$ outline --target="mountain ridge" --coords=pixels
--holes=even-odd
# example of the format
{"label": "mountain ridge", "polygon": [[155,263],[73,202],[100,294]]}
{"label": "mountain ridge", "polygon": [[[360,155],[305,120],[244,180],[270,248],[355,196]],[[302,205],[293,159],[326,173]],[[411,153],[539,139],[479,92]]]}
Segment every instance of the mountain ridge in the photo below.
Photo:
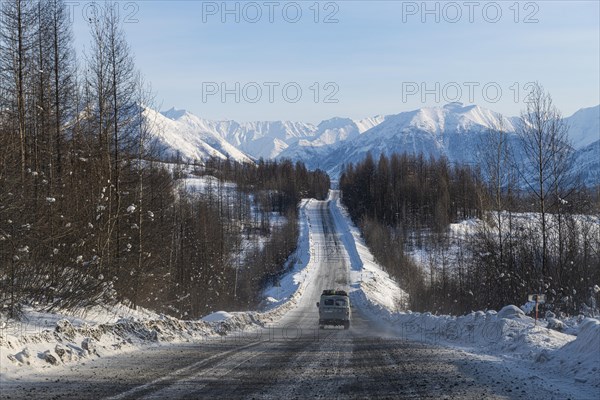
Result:
{"label": "mountain ridge", "polygon": [[[335,117],[322,121],[318,124],[290,121],[267,121],[237,122],[232,120],[216,121],[200,118],[187,111],[173,108],[156,114],[162,116],[162,126],[167,127],[168,135],[158,133],[166,151],[177,152],[190,159],[200,159],[210,156],[233,159],[244,162],[250,162],[260,159],[282,159],[301,160],[310,168],[320,168],[325,170],[335,179],[339,174],[344,163],[360,161],[370,151],[373,155],[399,153],[423,154],[432,157],[445,157],[451,162],[473,164],[477,162],[477,150],[484,142],[486,133],[491,129],[504,129],[509,135],[509,141],[516,142],[516,128],[519,118],[506,116],[475,104],[450,103],[443,106],[426,107],[389,115],[380,115],[359,119],[344,117]],[[600,168],[592,159],[595,155],[593,143],[600,141],[600,105],[581,109],[565,119],[575,151],[577,164]],[[586,173],[588,182],[595,173]]]}

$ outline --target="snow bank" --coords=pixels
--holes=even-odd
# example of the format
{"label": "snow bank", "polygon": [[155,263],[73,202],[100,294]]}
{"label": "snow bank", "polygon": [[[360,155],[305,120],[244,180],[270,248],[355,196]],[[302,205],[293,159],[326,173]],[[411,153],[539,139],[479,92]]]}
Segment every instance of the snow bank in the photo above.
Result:
{"label": "snow bank", "polygon": [[0,331],[0,374],[3,380],[37,370],[139,349],[145,346],[176,342],[187,342],[222,335],[251,326],[261,326],[260,318],[252,313],[234,313],[232,314],[220,314],[221,318],[212,318],[208,321],[185,321],[166,316],[159,316],[155,319],[141,319],[133,317],[122,318],[114,323],[104,324],[90,324],[86,322],[80,323],[75,319],[77,326],[67,319],[58,320],[52,329],[45,328],[37,333],[16,335],[5,330]]}
{"label": "snow bank", "polygon": [[589,383],[600,388],[600,320],[590,318],[586,318],[580,325],[578,334],[576,339],[565,345],[552,354],[554,358],[553,362],[557,367],[566,369],[578,382]]}
{"label": "snow bank", "polygon": [[508,305],[503,308],[498,313],[498,317],[500,318],[515,319],[521,318],[525,318],[525,314],[523,310],[522,310],[518,307],[512,305]]}
{"label": "snow bank", "polygon": [[233,315],[227,312],[223,311],[219,311],[208,315],[202,318],[203,321],[208,322],[218,322],[226,320],[232,318]]}
{"label": "snow bank", "polygon": [[550,328],[552,317],[548,322],[541,320],[536,326],[534,319],[525,315],[519,308],[513,305],[507,306],[497,313],[493,311],[477,311],[463,316],[433,315],[429,313],[394,312],[363,291],[359,291],[353,295],[354,305],[367,310],[369,314],[376,315],[381,319],[387,321],[391,327],[386,333],[408,339],[457,348],[470,352],[497,356],[505,360],[511,359],[531,362],[535,368],[548,369],[557,375],[570,377],[577,382],[591,385],[600,389],[600,321],[588,318],[574,328],[578,336],[561,332]]}

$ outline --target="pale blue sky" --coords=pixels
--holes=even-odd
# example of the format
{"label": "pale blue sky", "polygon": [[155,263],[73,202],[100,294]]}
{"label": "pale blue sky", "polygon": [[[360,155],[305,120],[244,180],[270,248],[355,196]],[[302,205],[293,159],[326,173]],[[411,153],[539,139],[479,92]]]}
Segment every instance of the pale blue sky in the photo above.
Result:
{"label": "pale blue sky", "polygon": [[[600,10],[598,1],[548,1],[526,2],[505,1],[478,1],[471,9],[463,2],[428,2],[427,6],[434,14],[423,14],[422,2],[384,1],[319,1],[319,23],[315,23],[315,0],[294,3],[257,1],[244,9],[245,1],[238,2],[240,23],[235,22],[236,14],[222,15],[224,2],[180,1],[120,1],[123,17],[138,21],[125,25],[138,67],[153,85],[160,108],[183,108],[208,119],[265,120],[283,119],[316,122],[334,116],[359,118],[380,114],[392,114],[425,106],[442,105],[449,99],[470,103],[469,86],[475,103],[511,115],[517,115],[522,107],[526,82],[538,81],[553,95],[555,102],[565,115],[600,103]],[[87,30],[82,15],[87,2],[74,6],[75,31],[79,48],[88,43]],[[219,94],[202,93],[214,82],[235,90],[235,82],[240,83],[240,103],[230,93],[223,103]],[[287,83],[296,83],[303,93],[297,103],[287,102],[281,89]],[[248,85],[245,97],[241,88],[252,81],[261,87],[262,95],[256,103],[248,102],[258,97],[254,85]],[[274,82],[273,103],[269,103],[269,88],[264,82]],[[257,4],[263,15],[255,24],[248,21],[256,15]],[[295,24],[290,22],[299,6],[303,14]],[[322,23],[331,12],[338,23]],[[324,103],[324,96],[330,94],[337,103]],[[295,86],[289,85],[288,97],[295,97]],[[422,88],[432,89],[422,102]],[[319,87],[319,100],[314,99],[315,87]],[[229,8],[236,8],[236,2],[226,2]],[[272,6],[274,22],[268,21]],[[527,16],[538,22],[525,23]],[[502,96],[497,96],[496,88],[502,89]],[[462,96],[455,91],[461,87]]]}

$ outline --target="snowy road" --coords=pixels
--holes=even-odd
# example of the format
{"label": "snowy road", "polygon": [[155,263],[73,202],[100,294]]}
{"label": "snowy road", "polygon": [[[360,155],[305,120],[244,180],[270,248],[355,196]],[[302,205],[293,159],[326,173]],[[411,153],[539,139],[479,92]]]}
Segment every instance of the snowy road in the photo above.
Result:
{"label": "snowy road", "polygon": [[514,369],[512,365],[505,365],[496,358],[470,354],[463,351],[406,340],[390,334],[389,326],[369,315],[366,310],[355,306],[350,330],[335,329],[317,330],[318,312],[315,304],[324,288],[352,289],[347,254],[328,203],[312,200],[305,205],[312,247],[311,272],[297,305],[271,326],[192,344],[155,347],[144,351],[99,359],[64,370],[56,371],[3,385],[0,398],[70,399],[101,398],[121,399],[220,398],[234,399],[239,398],[275,399],[286,398],[426,398],[455,399],[582,398],[568,392],[567,385],[557,387],[526,369]]}

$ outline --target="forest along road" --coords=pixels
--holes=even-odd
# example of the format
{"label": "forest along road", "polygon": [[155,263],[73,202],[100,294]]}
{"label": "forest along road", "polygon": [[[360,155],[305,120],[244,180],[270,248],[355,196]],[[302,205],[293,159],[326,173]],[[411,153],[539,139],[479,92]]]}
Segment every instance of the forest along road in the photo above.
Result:
{"label": "forest along road", "polygon": [[562,398],[539,378],[537,383],[521,372],[511,370],[498,361],[452,349],[410,341],[387,334],[385,322],[376,320],[364,310],[354,306],[350,330],[331,328],[319,331],[317,302],[323,289],[332,288],[350,289],[348,257],[330,210],[330,201],[311,200],[305,205],[314,256],[307,268],[315,268],[309,275],[309,281],[296,307],[271,326],[249,333],[190,344],[167,345],[118,356],[104,358],[72,367],[70,371],[50,372],[29,382],[19,381],[4,385],[0,398],[71,399],[101,398],[120,399],[222,398],[227,399],[245,398],[264,399],[297,398],[409,398],[471,399]]}

